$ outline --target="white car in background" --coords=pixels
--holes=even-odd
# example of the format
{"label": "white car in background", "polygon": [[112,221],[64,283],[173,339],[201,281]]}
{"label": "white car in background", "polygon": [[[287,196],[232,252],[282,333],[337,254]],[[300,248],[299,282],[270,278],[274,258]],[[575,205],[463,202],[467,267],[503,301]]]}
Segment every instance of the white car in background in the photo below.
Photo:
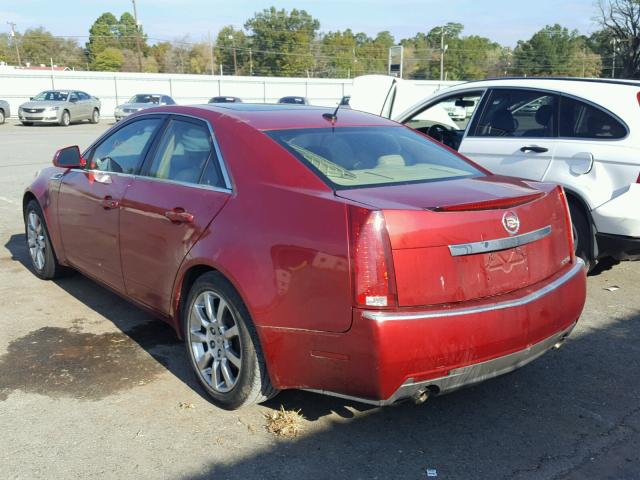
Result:
{"label": "white car in background", "polygon": [[[439,91],[400,111],[394,105],[396,97],[407,101],[408,95],[403,90],[415,91],[415,87],[404,87],[405,82],[387,76],[385,83],[377,75],[367,88],[354,88],[351,101],[352,108],[375,105],[380,111],[368,111],[386,116],[428,135],[456,150],[494,173],[560,184],[564,187],[570,205],[577,254],[591,267],[598,258],[609,256],[620,259],[640,259],[640,82],[619,80],[536,78],[507,78],[463,83]],[[449,115],[443,120],[443,114],[451,104],[466,108],[469,114],[463,121]],[[361,77],[359,85],[367,85],[366,77]]]}

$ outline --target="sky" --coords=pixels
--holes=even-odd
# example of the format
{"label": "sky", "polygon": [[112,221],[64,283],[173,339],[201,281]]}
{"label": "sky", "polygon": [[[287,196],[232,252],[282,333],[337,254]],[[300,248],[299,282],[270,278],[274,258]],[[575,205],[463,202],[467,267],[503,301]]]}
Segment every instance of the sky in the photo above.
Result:
{"label": "sky", "polygon": [[[379,31],[388,30],[398,39],[414,36],[419,31],[425,32],[438,25],[448,22],[459,22],[465,26],[464,34],[485,36],[505,46],[515,46],[518,39],[528,39],[535,32],[546,25],[558,23],[581,33],[589,33],[597,29],[593,19],[596,14],[595,0],[387,0],[299,0],[295,1],[225,0],[137,0],[138,15],[144,30],[151,39],[170,40],[189,36],[194,42],[206,39],[209,30],[214,37],[222,26],[231,25],[239,28],[255,13],[272,5],[289,10],[293,8],[303,9],[319,20],[323,32],[350,28],[355,32],[362,31],[373,36]],[[42,26],[56,35],[71,36],[86,36],[93,21],[106,10],[118,16],[125,11],[132,11],[131,0],[0,0],[0,32],[7,30],[6,21],[16,22],[18,32],[30,27]]]}

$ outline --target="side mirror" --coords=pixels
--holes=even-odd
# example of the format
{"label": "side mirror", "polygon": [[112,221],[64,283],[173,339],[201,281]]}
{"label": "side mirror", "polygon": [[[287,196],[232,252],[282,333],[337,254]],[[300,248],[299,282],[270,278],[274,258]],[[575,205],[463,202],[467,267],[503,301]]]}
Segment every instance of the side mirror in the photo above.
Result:
{"label": "side mirror", "polygon": [[54,156],[53,161],[53,165],[57,167],[66,168],[82,168],[86,165],[86,161],[81,155],[79,147],[76,145],[63,148],[57,151]]}

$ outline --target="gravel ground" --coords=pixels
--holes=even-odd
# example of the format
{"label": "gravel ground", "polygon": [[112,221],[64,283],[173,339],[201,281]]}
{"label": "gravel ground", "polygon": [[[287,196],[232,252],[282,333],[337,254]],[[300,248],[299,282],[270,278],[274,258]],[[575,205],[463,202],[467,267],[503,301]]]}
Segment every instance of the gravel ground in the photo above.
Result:
{"label": "gravel ground", "polygon": [[[41,282],[28,270],[20,203],[23,191],[38,169],[48,165],[56,148],[76,143],[86,147],[108,125],[73,125],[69,127],[23,127],[10,122],[0,127],[0,321],[0,479],[82,479],[89,478],[184,479],[424,479],[432,468],[440,479],[640,479],[640,263],[627,262],[606,266],[589,278],[587,306],[578,327],[562,348],[513,373],[447,396],[433,398],[420,407],[407,404],[381,409],[298,391],[284,392],[267,404],[229,413],[210,405],[191,376],[182,347],[168,327],[79,274],[54,282]],[[265,415],[282,407],[298,410],[305,418],[301,435],[291,440],[276,438],[265,430]]]}

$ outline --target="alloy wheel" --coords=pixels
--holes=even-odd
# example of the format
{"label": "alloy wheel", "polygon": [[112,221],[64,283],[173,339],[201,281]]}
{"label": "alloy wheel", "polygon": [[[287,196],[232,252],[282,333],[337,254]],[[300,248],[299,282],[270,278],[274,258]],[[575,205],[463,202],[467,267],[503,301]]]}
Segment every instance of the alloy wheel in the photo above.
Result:
{"label": "alloy wheel", "polygon": [[214,291],[206,290],[198,295],[189,312],[188,330],[190,349],[193,360],[197,370],[202,379],[215,391],[221,393],[226,393],[232,390],[238,381],[242,366],[242,356],[240,334],[237,320],[227,301]]}
{"label": "alloy wheel", "polygon": [[45,232],[40,218],[34,211],[30,211],[28,215],[27,230],[29,252],[34,266],[41,272],[45,266],[45,255],[46,245]]}

